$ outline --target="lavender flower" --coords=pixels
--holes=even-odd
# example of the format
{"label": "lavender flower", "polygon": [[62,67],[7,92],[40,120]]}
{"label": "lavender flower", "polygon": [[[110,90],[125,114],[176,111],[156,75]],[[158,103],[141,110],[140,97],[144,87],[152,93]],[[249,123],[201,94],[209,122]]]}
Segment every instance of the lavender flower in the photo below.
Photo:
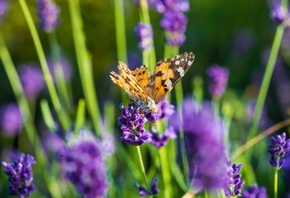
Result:
{"label": "lavender flower", "polygon": [[215,116],[210,104],[211,103],[205,103],[200,107],[191,99],[184,99],[182,106],[182,122],[177,113],[170,117],[169,122],[174,128],[175,130],[183,129],[186,143],[186,151],[188,155],[190,171],[190,178],[193,182],[192,184],[194,188],[206,189],[213,190],[223,188],[227,185],[227,173],[226,171],[228,166],[223,139],[225,128],[221,119]]}
{"label": "lavender flower", "polygon": [[8,0],[0,0],[0,23],[2,21],[6,12],[8,8]]}
{"label": "lavender flower", "polygon": [[227,197],[233,197],[240,196],[242,187],[245,182],[243,179],[241,182],[241,174],[239,174],[240,170],[242,166],[242,164],[236,165],[237,164],[232,164],[234,165],[229,166],[230,168],[228,172],[228,184],[226,188],[224,190]]}
{"label": "lavender flower", "polygon": [[60,12],[59,7],[50,0],[38,0],[37,3],[39,19],[40,19],[40,25],[42,29],[46,32],[49,32],[53,30],[58,25],[59,21],[59,14]]}
{"label": "lavender flower", "polygon": [[37,65],[32,64],[29,64],[25,65],[21,65],[19,68],[19,73],[21,82],[25,93],[28,98],[31,99],[35,98],[42,90],[45,86],[45,84],[41,69],[36,66]]}
{"label": "lavender flower", "polygon": [[22,126],[23,125],[22,120],[20,109],[18,107],[15,103],[11,103],[7,105],[1,110],[1,118],[0,122],[1,128],[6,136],[14,136],[18,133]]}
{"label": "lavender flower", "polygon": [[166,129],[163,134],[157,133],[156,131],[152,131],[154,132],[152,133],[150,138],[148,142],[153,145],[157,147],[158,148],[162,147],[160,146],[165,146],[170,139],[175,139],[177,137],[176,133],[173,129],[173,127],[170,127]]}
{"label": "lavender flower", "polygon": [[290,152],[285,158],[285,162],[282,168],[284,173],[283,175],[285,180],[286,180],[286,182],[290,184]]}
{"label": "lavender flower", "polygon": [[140,50],[151,50],[153,48],[153,44],[152,39],[153,33],[152,28],[150,24],[140,23],[139,22],[135,29],[135,32],[137,37],[139,41],[139,42],[138,46]]}
{"label": "lavender flower", "polygon": [[[63,76],[66,81],[70,80],[73,74],[72,66],[71,65],[69,61],[63,56],[59,59],[58,63],[63,73]],[[57,71],[57,65],[54,64],[54,61],[51,57],[47,59],[49,68],[50,71],[54,81],[55,81],[55,74]]]}
{"label": "lavender flower", "polygon": [[149,133],[144,129],[144,125],[146,121],[145,115],[144,114],[140,114],[140,107],[134,108],[132,104],[129,104],[127,108],[125,108],[121,103],[120,107],[122,114],[118,119],[118,124],[123,132],[123,134],[120,139],[132,145],[139,146],[143,144],[148,141],[150,137],[150,133]]}
{"label": "lavender flower", "polygon": [[267,196],[266,189],[264,187],[260,187],[256,184],[252,185],[254,186],[250,186],[246,187],[242,193],[242,198],[267,198]]}
{"label": "lavender flower", "polygon": [[213,98],[220,98],[223,94],[225,90],[227,85],[229,72],[227,68],[222,67],[218,65],[214,65],[210,67],[209,67],[207,71],[209,82],[209,91]]}
{"label": "lavender flower", "polygon": [[93,136],[91,132],[85,129],[81,129],[76,137],[73,133],[67,133],[68,143],[69,147],[62,151],[63,172],[67,179],[71,181],[75,186],[78,192],[82,195],[88,198],[103,197],[105,196],[108,186],[106,174],[107,169],[102,155],[101,142]]}
{"label": "lavender flower", "polygon": [[166,40],[169,45],[174,46],[178,46],[178,47],[182,45],[186,39],[185,33],[187,21],[187,17],[183,13],[189,10],[189,4],[188,0],[157,0],[155,4],[155,7],[157,11],[163,14],[163,20],[162,18],[161,23],[162,29],[163,27],[166,32]]}
{"label": "lavender flower", "polygon": [[164,99],[157,103],[158,109],[159,110],[158,113],[157,117],[159,117],[156,119],[161,119],[168,118],[175,112],[174,107],[174,105],[170,104],[168,100],[165,97]]}
{"label": "lavender flower", "polygon": [[286,139],[286,134],[285,132],[281,134],[283,135],[277,135],[273,137],[271,137],[270,142],[268,149],[268,152],[271,156],[269,161],[272,167],[279,169],[284,166],[285,160],[280,158],[284,158],[286,154],[290,151],[290,139]]}
{"label": "lavender flower", "polygon": [[288,14],[286,10],[279,4],[275,4],[272,9],[272,17],[275,22],[279,24],[282,24],[285,20]]}
{"label": "lavender flower", "polygon": [[4,173],[9,177],[9,181],[11,185],[8,188],[10,192],[10,195],[15,195],[21,197],[27,197],[31,195],[35,188],[35,186],[31,184],[31,183],[33,179],[33,175],[31,171],[32,167],[31,166],[32,164],[36,164],[34,157],[28,154],[26,155],[23,153],[21,153],[16,161],[12,163],[2,162],[2,166],[5,168]]}
{"label": "lavender flower", "polygon": [[134,185],[138,188],[139,192],[139,195],[142,196],[154,195],[158,194],[160,190],[157,187],[158,178],[154,178],[151,184],[150,188],[151,194],[149,193],[148,192],[146,188],[140,185],[139,185],[136,181]]}

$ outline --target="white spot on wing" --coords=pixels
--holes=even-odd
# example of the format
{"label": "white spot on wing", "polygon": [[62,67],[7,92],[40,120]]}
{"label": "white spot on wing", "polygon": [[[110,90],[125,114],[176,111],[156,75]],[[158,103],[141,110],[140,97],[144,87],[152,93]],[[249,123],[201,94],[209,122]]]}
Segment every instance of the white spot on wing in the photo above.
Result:
{"label": "white spot on wing", "polygon": [[172,83],[171,80],[167,80],[165,83],[167,88],[170,89],[172,87]]}
{"label": "white spot on wing", "polygon": [[181,67],[180,66],[177,70],[180,76],[183,77],[184,75],[184,69]]}
{"label": "white spot on wing", "polygon": [[188,61],[188,65],[191,65],[193,62],[193,60],[189,60],[191,61]]}
{"label": "white spot on wing", "polygon": [[180,60],[176,60],[178,61],[175,61],[175,65],[179,65],[180,64]]}

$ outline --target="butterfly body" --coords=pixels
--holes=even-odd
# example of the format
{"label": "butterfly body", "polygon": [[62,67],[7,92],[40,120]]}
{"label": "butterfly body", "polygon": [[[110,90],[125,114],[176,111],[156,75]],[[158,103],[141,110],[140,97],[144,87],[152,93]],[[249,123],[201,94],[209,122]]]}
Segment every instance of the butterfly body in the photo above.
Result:
{"label": "butterfly body", "polygon": [[129,96],[136,104],[139,107],[145,111],[151,111],[154,113],[158,113],[158,108],[156,104],[160,101],[166,96],[185,74],[189,69],[193,62],[195,57],[192,52],[188,53],[185,52],[170,59],[164,59],[156,63],[153,75],[151,75],[147,67],[148,66],[143,65],[135,70],[131,71],[125,63],[119,62],[118,68],[120,71],[120,75],[112,71],[110,75],[113,82],[125,90]]}

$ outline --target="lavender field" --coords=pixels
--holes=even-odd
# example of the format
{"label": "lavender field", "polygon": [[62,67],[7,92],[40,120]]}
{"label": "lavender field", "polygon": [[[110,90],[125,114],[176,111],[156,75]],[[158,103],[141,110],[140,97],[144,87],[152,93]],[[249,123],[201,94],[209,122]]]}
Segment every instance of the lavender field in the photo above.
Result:
{"label": "lavender field", "polygon": [[290,198],[290,14],[287,0],[246,1],[146,0],[0,0],[0,176],[0,197],[65,198],[77,197],[92,198],[154,197],[163,198],[235,198]]}

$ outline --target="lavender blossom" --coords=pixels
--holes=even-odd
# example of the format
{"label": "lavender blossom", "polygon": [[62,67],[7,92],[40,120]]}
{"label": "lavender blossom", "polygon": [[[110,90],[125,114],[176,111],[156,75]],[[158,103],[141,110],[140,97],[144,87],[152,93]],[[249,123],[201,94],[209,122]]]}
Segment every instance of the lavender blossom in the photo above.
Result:
{"label": "lavender blossom", "polygon": [[285,162],[282,168],[283,170],[283,174],[284,178],[286,181],[286,182],[290,184],[290,152],[285,158]]}
{"label": "lavender blossom", "polygon": [[157,114],[158,119],[161,119],[168,118],[175,112],[174,107],[174,105],[170,104],[168,100],[165,97],[164,99],[157,103],[158,108],[159,112],[158,110],[158,116]]}
{"label": "lavender blossom", "polygon": [[186,15],[185,17],[184,12],[187,12],[189,9],[189,1],[187,0],[157,0],[155,4],[155,9],[159,12],[163,14],[163,20],[162,18],[161,23],[162,29],[163,27],[166,32],[166,40],[169,45],[174,46],[180,46],[184,43],[186,39],[185,33],[187,21]]}
{"label": "lavender blossom", "polygon": [[21,81],[24,91],[26,95],[29,99],[32,99],[38,96],[38,94],[42,91],[45,86],[45,84],[41,69],[34,64],[28,64],[24,65],[21,65],[19,68],[20,81]]}
{"label": "lavender blossom", "polygon": [[241,194],[242,187],[245,182],[243,179],[241,182],[241,174],[239,174],[240,170],[242,166],[242,164],[237,165],[235,164],[228,166],[230,167],[228,173],[228,184],[226,188],[224,190],[227,197],[233,197],[240,196]]}
{"label": "lavender blossom", "polygon": [[203,190],[207,189],[212,190],[224,188],[227,184],[227,167],[228,167],[225,149],[223,142],[223,138],[225,130],[225,126],[220,118],[216,117],[210,103],[205,103],[200,107],[191,99],[184,99],[182,106],[182,122],[177,113],[170,117],[169,122],[174,128],[175,130],[179,130],[182,127],[186,144],[186,151],[188,155],[190,172],[190,177],[193,187]]}
{"label": "lavender blossom", "polygon": [[288,14],[286,10],[279,4],[275,4],[272,9],[272,17],[275,22],[279,24],[282,24],[285,20],[286,19]]}
{"label": "lavender blossom", "polygon": [[140,114],[140,107],[134,108],[132,104],[129,104],[127,108],[125,108],[121,103],[120,107],[122,114],[118,119],[118,124],[123,132],[123,134],[120,139],[132,145],[139,146],[143,144],[148,141],[150,137],[150,133],[149,133],[144,129],[144,125],[147,120],[146,119],[144,114]]}
{"label": "lavender blossom", "polygon": [[153,44],[152,39],[153,33],[152,28],[150,24],[140,23],[139,22],[135,29],[135,32],[137,37],[139,41],[139,42],[138,46],[140,50],[151,50],[153,48]]}
{"label": "lavender blossom", "polygon": [[0,0],[0,22],[2,22],[5,14],[6,14],[6,12],[8,8],[8,0]]}
{"label": "lavender blossom", "polygon": [[144,187],[140,185],[139,185],[136,181],[134,185],[138,188],[139,192],[139,195],[142,196],[154,195],[158,194],[160,190],[157,187],[158,178],[155,177],[152,182],[150,188],[151,193],[148,193],[147,189]]}
{"label": "lavender blossom", "polygon": [[209,91],[213,98],[220,98],[223,94],[226,88],[228,80],[229,72],[227,68],[222,67],[218,65],[214,65],[210,67],[209,67],[207,71],[209,82]]}
{"label": "lavender blossom", "polygon": [[25,155],[24,153],[21,153],[16,161],[12,163],[2,162],[2,166],[5,168],[4,173],[9,177],[8,181],[10,182],[10,186],[8,186],[9,192],[10,190],[10,195],[14,195],[18,196],[22,198],[30,196],[33,191],[34,191],[35,187],[35,186],[31,184],[32,180],[33,180],[32,167],[31,165],[36,163],[33,156],[29,155],[30,154]]}
{"label": "lavender blossom", "polygon": [[59,22],[59,16],[60,10],[58,6],[50,0],[38,0],[37,3],[38,10],[38,14],[40,21],[40,25],[42,29],[46,32],[49,32],[56,28]]}
{"label": "lavender blossom", "polygon": [[290,139],[286,139],[286,134],[285,132],[281,134],[283,135],[277,135],[273,137],[271,137],[269,146],[268,148],[268,152],[271,156],[269,161],[271,165],[272,166],[277,169],[280,169],[284,164],[286,160],[284,158],[290,150]]}
{"label": "lavender blossom", "polygon": [[22,122],[22,118],[20,110],[18,106],[14,103],[10,103],[3,107],[3,108],[1,111],[1,116],[0,125],[5,135],[9,136],[13,136],[17,135],[23,124]]}
{"label": "lavender blossom", "polygon": [[158,133],[155,131],[153,131],[149,140],[149,143],[155,146],[159,149],[161,146],[165,146],[170,139],[175,139],[177,137],[176,133],[173,129],[173,127],[170,127],[166,129],[163,134]]}
{"label": "lavender blossom", "polygon": [[[59,59],[58,63],[63,73],[63,76],[66,81],[70,80],[72,78],[73,72],[72,67],[69,61],[63,56]],[[50,57],[47,59],[48,63],[49,69],[51,73],[53,79],[55,82],[56,76],[55,78],[55,74],[57,71],[57,65],[54,64],[54,62],[53,58]]]}
{"label": "lavender blossom", "polygon": [[254,186],[250,186],[246,187],[242,193],[242,198],[267,198],[267,196],[266,189],[264,187],[260,187],[256,184],[252,185]]}
{"label": "lavender blossom", "polygon": [[62,151],[63,172],[67,179],[71,181],[75,186],[78,192],[82,195],[88,198],[103,197],[105,196],[108,186],[107,178],[106,173],[107,169],[102,155],[101,142],[93,136],[91,132],[85,129],[81,129],[76,137],[73,133],[67,133],[68,143],[69,147]]}

